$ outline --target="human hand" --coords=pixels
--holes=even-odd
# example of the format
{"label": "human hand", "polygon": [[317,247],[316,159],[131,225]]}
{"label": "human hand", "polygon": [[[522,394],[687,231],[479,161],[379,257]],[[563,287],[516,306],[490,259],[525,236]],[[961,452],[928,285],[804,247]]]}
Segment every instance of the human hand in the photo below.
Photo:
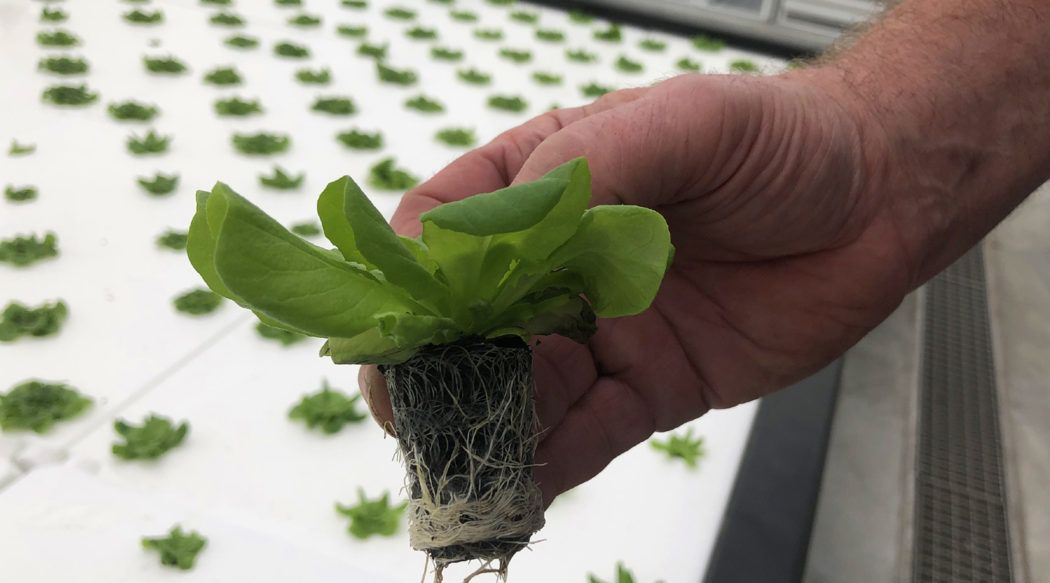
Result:
{"label": "human hand", "polygon": [[[593,204],[634,204],[656,209],[667,219],[677,253],[651,309],[637,316],[599,321],[597,333],[586,346],[561,337],[544,337],[534,352],[537,414],[543,431],[534,472],[548,505],[556,495],[594,476],[614,458],[658,431],[669,430],[706,412],[751,400],[810,375],[847,349],[897,306],[916,278],[908,236],[889,197],[891,156],[877,127],[847,93],[802,74],[773,77],[684,75],[647,88],[614,92],[588,106],[549,112],[505,133],[488,144],[461,157],[430,180],[406,194],[392,220],[395,231],[414,236],[421,231],[418,215],[440,204],[537,178],[578,155],[588,158],[593,177]],[[392,414],[382,375],[370,365],[361,370],[361,388],[378,422],[392,428]]]}

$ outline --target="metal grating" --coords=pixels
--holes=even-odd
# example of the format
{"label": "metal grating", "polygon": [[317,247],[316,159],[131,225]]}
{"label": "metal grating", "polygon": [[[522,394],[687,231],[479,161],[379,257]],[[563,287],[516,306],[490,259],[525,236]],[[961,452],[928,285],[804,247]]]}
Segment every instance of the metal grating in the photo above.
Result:
{"label": "metal grating", "polygon": [[916,479],[912,582],[921,583],[1011,582],[1012,574],[1004,468],[986,290],[983,254],[979,245],[925,286],[925,323]]}

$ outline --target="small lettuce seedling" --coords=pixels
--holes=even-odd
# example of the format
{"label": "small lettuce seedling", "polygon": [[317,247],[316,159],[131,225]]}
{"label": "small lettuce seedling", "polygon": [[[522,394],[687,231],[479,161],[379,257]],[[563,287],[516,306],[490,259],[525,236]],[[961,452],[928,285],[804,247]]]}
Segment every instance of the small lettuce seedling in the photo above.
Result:
{"label": "small lettuce seedling", "polygon": [[622,31],[619,25],[615,23],[611,23],[607,28],[594,31],[592,36],[596,40],[613,43],[618,43],[622,41]]}
{"label": "small lettuce seedling", "polygon": [[558,85],[562,84],[563,80],[562,75],[558,74],[540,71],[537,71],[532,74],[532,79],[538,84],[547,86]]}
{"label": "small lettuce seedling", "polygon": [[491,84],[491,75],[477,69],[472,68],[468,69],[461,69],[457,71],[457,77],[462,81],[469,84],[482,86]]}
{"label": "small lettuce seedling", "polygon": [[287,23],[291,26],[303,28],[311,28],[320,26],[322,23],[322,17],[305,13],[302,13],[288,19]]}
{"label": "small lettuce seedling", "polygon": [[238,70],[233,67],[217,67],[206,73],[203,78],[206,83],[218,86],[227,86],[238,85],[242,83],[242,78]]}
{"label": "small lettuce seedling", "polygon": [[619,71],[627,73],[638,73],[643,71],[644,67],[642,63],[631,59],[624,55],[620,55],[616,61],[615,66]]}
{"label": "small lettuce seedling", "polygon": [[405,107],[411,109],[424,113],[438,113],[446,111],[444,105],[440,102],[421,94],[405,100]]}
{"label": "small lettuce seedling", "polygon": [[280,134],[265,132],[259,132],[254,134],[234,134],[232,138],[232,142],[235,148],[243,154],[250,155],[271,155],[285,152],[291,147],[291,138],[284,134]]}
{"label": "small lettuce seedling", "polygon": [[123,18],[127,23],[138,24],[153,25],[163,22],[164,16],[162,10],[147,11],[139,9],[135,9],[123,14]]}
{"label": "small lettuce seedling", "polygon": [[369,173],[369,185],[378,190],[393,191],[405,191],[415,186],[419,183],[419,179],[405,170],[396,166],[396,159],[389,157],[380,161],[371,167]]}
{"label": "small lettuce seedling", "polygon": [[36,234],[20,235],[0,241],[0,263],[8,263],[17,267],[26,267],[43,260],[58,256],[57,236],[52,232],[46,232],[42,238]]}
{"label": "small lettuce seedling", "polygon": [[127,101],[111,103],[107,108],[108,113],[113,119],[121,121],[142,121],[146,122],[151,121],[159,114],[159,110],[155,105],[147,104],[132,100]]}
{"label": "small lettuce seedling", "polygon": [[[618,562],[616,566],[616,575],[612,583],[636,583],[636,580],[632,572],[627,569],[622,563]],[[588,574],[588,583],[605,583],[605,581],[596,577],[592,574]],[[657,583],[664,583],[661,581],[657,581]]]}
{"label": "small lettuce seedling", "polygon": [[735,73],[758,73],[760,69],[758,65],[755,62],[748,59],[738,59],[731,61],[729,66],[730,70]]}
{"label": "small lettuce seedling", "polygon": [[463,51],[458,49],[453,49],[445,47],[433,47],[430,52],[432,58],[436,60],[451,62],[458,62],[462,60],[464,55]]}
{"label": "small lettuce seedling", "polygon": [[574,49],[566,50],[566,58],[570,61],[580,63],[592,63],[597,62],[598,58],[597,54],[594,53],[581,48],[582,49]]}
{"label": "small lettuce seedling", "polygon": [[474,11],[468,10],[450,10],[449,15],[452,20],[458,22],[473,23],[478,21],[478,16]]}
{"label": "small lettuce seedling", "polygon": [[258,38],[241,34],[235,34],[225,39],[224,44],[228,47],[238,49],[253,49],[259,47],[259,42]]}
{"label": "small lettuce seedling", "polygon": [[259,175],[259,181],[261,186],[272,189],[281,190],[292,190],[301,187],[305,179],[305,173],[300,173],[297,175],[292,175],[279,166],[274,165],[271,175]]}
{"label": "small lettuce seedling", "polygon": [[528,50],[523,50],[507,48],[502,48],[499,52],[500,57],[515,63],[518,64],[527,63],[532,60],[532,52]]}
{"label": "small lettuce seedling", "polygon": [[438,131],[435,136],[437,140],[450,146],[465,147],[469,147],[475,145],[477,138],[473,129],[465,128],[446,128]]}
{"label": "small lettuce seedling", "polygon": [[516,2],[516,0],[487,0],[488,4],[495,6],[505,7],[514,5]]}
{"label": "small lettuce seedling", "polygon": [[257,99],[243,99],[237,96],[233,96],[225,99],[219,99],[214,102],[214,109],[217,115],[222,116],[242,117],[257,114],[263,113],[263,109],[260,103]]}
{"label": "small lettuce seedling", "polygon": [[286,41],[282,41],[274,46],[274,54],[282,57],[298,59],[304,59],[310,57],[310,51],[307,47]]}
{"label": "small lettuce seedling", "polygon": [[491,28],[478,28],[473,31],[473,35],[476,39],[486,41],[498,41],[503,40],[504,36],[502,30]]}
{"label": "small lettuce seedling", "polygon": [[5,394],[0,394],[0,430],[7,431],[23,430],[43,434],[50,430],[56,423],[77,417],[92,405],[92,400],[69,385],[38,380],[28,380],[13,387]]}
{"label": "small lettuce seedling", "polygon": [[341,36],[348,38],[361,38],[367,36],[368,30],[367,26],[363,25],[358,25],[342,24],[337,26],[336,33]]}
{"label": "small lettuce seedling", "polygon": [[78,107],[90,105],[97,101],[99,97],[98,93],[90,90],[86,84],[76,85],[53,85],[45,89],[42,94],[42,101],[50,104],[59,106]]}
{"label": "small lettuce seedling", "polygon": [[417,74],[412,69],[398,69],[387,65],[381,62],[377,62],[376,65],[377,74],[380,81],[391,84],[405,86],[413,85],[417,82],[418,78]]}
{"label": "small lettuce seedling", "polygon": [[129,136],[126,142],[127,151],[134,155],[151,155],[164,153],[168,151],[172,140],[171,136],[160,135],[151,129],[143,136],[133,135]]}
{"label": "small lettuce seedling", "polygon": [[173,56],[159,57],[147,57],[143,58],[144,65],[147,71],[155,74],[176,75],[185,73],[189,68],[179,59]]}
{"label": "small lettuce seedling", "polygon": [[556,29],[537,29],[535,32],[536,39],[544,42],[553,43],[559,43],[564,42],[565,38],[564,32]]}
{"label": "small lettuce seedling", "polygon": [[325,67],[326,68],[316,69],[303,68],[296,71],[295,77],[301,84],[328,85],[331,81],[331,72],[329,68]]}
{"label": "small lettuce seedling", "polygon": [[234,13],[226,11],[221,11],[214,14],[209,18],[209,22],[213,25],[227,27],[242,27],[245,23],[244,18]]}
{"label": "small lettuce seedling", "polygon": [[302,6],[302,0],[274,0],[275,5],[279,7],[295,7]]}
{"label": "small lettuce seedling", "polygon": [[149,194],[155,196],[164,196],[173,193],[177,187],[179,182],[179,174],[174,174],[168,175],[158,172],[151,177],[138,177],[136,180],[140,187]]}
{"label": "small lettuce seedling", "polygon": [[332,390],[328,382],[324,379],[321,391],[308,395],[303,395],[299,403],[289,411],[289,418],[295,420],[302,420],[310,429],[318,429],[327,434],[337,434],[345,425],[361,422],[369,417],[366,413],[358,411],[358,405],[362,396],[358,394],[351,397],[343,393]]}
{"label": "small lettuce seedling", "polygon": [[63,301],[59,300],[53,302],[40,304],[36,307],[32,307],[16,302],[10,302],[0,314],[0,342],[12,342],[24,336],[35,337],[45,337],[57,334],[68,315],[68,307]]}
{"label": "small lettuce seedling", "polygon": [[12,139],[8,151],[8,156],[12,157],[21,156],[26,156],[32,154],[36,151],[36,145],[27,143],[25,144],[19,143],[16,139]]}
{"label": "small lettuce seedling", "polygon": [[406,38],[407,37],[414,40],[435,40],[439,37],[436,29],[422,26],[414,26],[405,31]]}
{"label": "small lettuce seedling", "polygon": [[723,40],[713,37],[705,35],[696,35],[691,40],[694,47],[699,50],[707,52],[717,52],[723,49],[726,43]]}
{"label": "small lettuce seedling", "polygon": [[390,19],[394,20],[409,21],[415,20],[417,15],[415,10],[404,7],[395,6],[387,9],[384,11],[384,15]]}
{"label": "small lettuce seedling", "polygon": [[41,11],[39,19],[41,22],[52,23],[60,23],[65,21],[68,17],[67,13],[59,7],[52,8],[47,6],[44,6]]}
{"label": "small lettuce seedling", "polygon": [[233,6],[233,0],[200,0],[200,4],[206,6]]}
{"label": "small lettuce seedling", "polygon": [[359,10],[367,8],[368,4],[367,0],[342,0],[341,5],[346,8],[355,9]]}
{"label": "small lettuce seedling", "polygon": [[65,29],[54,29],[37,32],[36,39],[39,46],[52,48],[55,47],[72,47],[77,46],[81,43],[79,37]]}
{"label": "small lettuce seedling", "polygon": [[332,96],[327,97],[317,97],[311,107],[312,111],[324,113],[337,116],[345,116],[354,114],[357,110],[354,102],[350,97]]}
{"label": "small lettuce seedling", "polygon": [[643,50],[650,52],[663,52],[667,46],[666,42],[653,38],[646,38],[639,42],[638,46]]}
{"label": "small lettuce seedling", "polygon": [[358,55],[368,57],[378,61],[386,57],[388,49],[388,45],[384,44],[375,44],[366,42],[362,42],[358,46],[356,51]]}
{"label": "small lettuce seedling", "polygon": [[571,22],[577,24],[589,24],[594,21],[594,17],[590,14],[577,9],[569,11],[568,15]]}
{"label": "small lettuce seedling", "polygon": [[689,72],[700,72],[702,69],[702,64],[688,57],[682,57],[676,61],[675,65],[679,70]]}
{"label": "small lettuce seedling", "polygon": [[321,226],[315,221],[304,221],[293,224],[289,228],[290,231],[295,234],[304,237],[313,237],[320,236],[322,232]]}
{"label": "small lettuce seedling", "polygon": [[186,571],[192,569],[200,552],[204,549],[208,540],[195,531],[184,533],[180,526],[175,526],[169,532],[167,536],[161,537],[143,537],[140,542],[145,549],[159,551],[161,564],[174,567]]}
{"label": "small lettuce seedling", "polygon": [[168,229],[156,238],[156,245],[161,248],[176,251],[181,251],[186,249],[188,236],[187,232],[172,229]]}
{"label": "small lettuce seedling", "polygon": [[671,459],[681,459],[690,469],[696,469],[699,459],[704,456],[703,439],[698,437],[694,438],[693,429],[689,428],[684,434],[671,434],[668,439],[663,441],[656,439],[650,440],[651,447],[666,454]]}
{"label": "small lettuce seedling", "polygon": [[4,196],[7,201],[17,203],[29,202],[38,198],[38,189],[34,186],[26,186],[16,187],[12,185],[6,185],[4,191]]}
{"label": "small lettuce seedling", "polygon": [[369,500],[362,489],[358,491],[358,504],[351,506],[336,504],[336,511],[340,514],[349,518],[351,522],[347,531],[355,538],[363,540],[375,536],[393,536],[397,531],[403,514],[409,502],[403,502],[397,505],[391,506],[389,492],[384,492],[381,497]]}
{"label": "small lettuce seedling", "polygon": [[80,57],[62,56],[52,56],[41,59],[38,63],[38,70],[64,76],[78,75],[87,73],[89,69],[89,63],[84,59]]}
{"label": "small lettuce seedling", "polygon": [[596,82],[592,82],[580,87],[581,92],[584,97],[593,98],[598,98],[607,94],[614,90],[610,87],[599,84]]}
{"label": "small lettuce seedling", "polygon": [[539,22],[540,17],[538,13],[534,11],[520,10],[516,10],[509,13],[509,18],[513,21],[525,24],[535,24]]}
{"label": "small lettuce seedling", "polygon": [[497,95],[489,96],[488,103],[489,107],[493,109],[518,113],[524,111],[528,106],[528,102],[519,96]]}
{"label": "small lettuce seedling", "polygon": [[174,307],[178,312],[189,315],[196,316],[206,315],[211,313],[218,309],[222,304],[223,297],[209,290],[201,288],[196,288],[183,293],[174,298],[173,303]]}
{"label": "small lettuce seedling", "polygon": [[271,326],[261,321],[256,324],[255,329],[259,336],[265,339],[272,340],[286,347],[299,343],[307,339],[306,335],[282,328]]}
{"label": "small lettuce seedling", "polygon": [[182,443],[190,430],[189,422],[184,421],[176,425],[168,418],[151,414],[138,426],[133,425],[122,419],[115,421],[114,430],[124,442],[112,444],[111,451],[116,457],[126,460],[155,460]]}
{"label": "small lettuce seedling", "polygon": [[337,134],[337,140],[347,147],[356,150],[374,150],[382,148],[383,144],[383,138],[381,132],[368,132],[357,129],[352,129]]}

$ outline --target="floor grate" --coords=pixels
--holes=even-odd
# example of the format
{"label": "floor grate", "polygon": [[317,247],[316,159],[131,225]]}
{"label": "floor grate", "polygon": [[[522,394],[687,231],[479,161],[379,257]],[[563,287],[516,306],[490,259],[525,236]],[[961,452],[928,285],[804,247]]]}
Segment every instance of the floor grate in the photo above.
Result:
{"label": "floor grate", "polygon": [[924,583],[1012,582],[1012,572],[1003,461],[983,255],[979,245],[928,284],[925,290],[925,323],[916,479],[912,581]]}

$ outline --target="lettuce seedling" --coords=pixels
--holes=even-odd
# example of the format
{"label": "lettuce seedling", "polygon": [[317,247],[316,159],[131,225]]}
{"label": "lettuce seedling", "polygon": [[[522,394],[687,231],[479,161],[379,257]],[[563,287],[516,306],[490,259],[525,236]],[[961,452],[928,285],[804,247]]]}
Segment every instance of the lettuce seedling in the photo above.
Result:
{"label": "lettuce seedling", "polygon": [[433,47],[430,52],[432,58],[436,60],[451,62],[458,62],[462,60],[464,55],[463,50],[454,49],[443,47]]}
{"label": "lettuce seedling", "polygon": [[112,452],[116,457],[126,460],[155,460],[182,443],[189,432],[191,426],[185,420],[176,426],[169,418],[151,414],[138,426],[133,425],[122,419],[115,421],[114,428],[119,437],[123,439],[123,443],[114,443],[111,448]]}
{"label": "lettuce seedling", "polygon": [[404,86],[414,85],[418,79],[417,73],[410,69],[397,69],[380,62],[376,62],[376,68],[378,77],[381,81],[392,84]]}
{"label": "lettuce seedling", "polygon": [[517,112],[521,112],[528,108],[528,102],[519,96],[494,95],[489,97],[487,102],[490,108],[504,111]]}
{"label": "lettuce seedling", "polygon": [[108,114],[114,119],[121,121],[151,121],[159,114],[159,110],[156,106],[139,102],[132,100],[112,103],[107,107]]}
{"label": "lettuce seedling", "polygon": [[726,44],[723,40],[702,34],[694,36],[691,40],[694,47],[705,52],[716,52],[722,50]]}
{"label": "lettuce seedling", "polygon": [[172,566],[184,571],[192,569],[198,556],[207,544],[207,539],[194,531],[187,534],[182,531],[181,527],[175,525],[165,537],[143,537],[140,542],[146,550],[155,550],[160,553],[161,563],[166,566]]}
{"label": "lettuce seedling", "polygon": [[682,57],[676,61],[675,65],[680,70],[688,72],[698,72],[702,70],[702,64],[688,57]]}
{"label": "lettuce seedling", "polygon": [[534,36],[540,41],[557,43],[564,42],[565,38],[564,32],[554,29],[537,29]]}
{"label": "lettuce seedling", "polygon": [[7,431],[22,430],[43,434],[52,428],[56,423],[74,418],[86,411],[92,404],[92,400],[68,385],[37,380],[29,380],[12,387],[7,394],[0,394],[0,430]]}
{"label": "lettuce seedling", "polygon": [[578,24],[589,24],[593,22],[594,18],[593,16],[587,13],[577,9],[569,11],[568,15],[571,22]]}
{"label": "lettuce seedling", "polygon": [[322,22],[322,18],[319,16],[302,13],[288,19],[287,23],[292,26],[307,28],[320,26]]}
{"label": "lettuce seedling", "polygon": [[256,324],[256,332],[263,338],[275,341],[285,347],[293,345],[303,341],[308,337],[304,334],[271,325],[269,325],[261,321]]}
{"label": "lettuce seedling", "polygon": [[415,186],[419,183],[419,179],[407,171],[396,166],[396,159],[389,157],[378,162],[370,168],[369,177],[369,185],[378,190],[393,191],[405,191]]}
{"label": "lettuce seedling", "polygon": [[435,40],[439,37],[436,29],[420,26],[415,26],[408,29],[405,33],[406,37],[415,40]]}
{"label": "lettuce seedling", "polygon": [[446,6],[454,4],[455,0],[430,0],[431,3],[435,4],[446,5]]}
{"label": "lettuce seedling", "polygon": [[165,57],[144,57],[143,60],[146,70],[151,73],[158,74],[168,74],[172,75],[185,73],[188,68],[181,60],[173,56]]}
{"label": "lettuce seedling", "polygon": [[738,59],[731,61],[729,67],[731,71],[737,73],[756,73],[760,70],[758,65],[754,62],[748,59]]}
{"label": "lettuce seedling", "polygon": [[98,93],[91,91],[86,85],[82,84],[77,86],[67,85],[54,85],[46,88],[42,94],[42,101],[55,105],[62,106],[78,107],[89,105],[97,101],[99,96]]}
{"label": "lettuce seedling", "polygon": [[217,67],[206,73],[203,79],[207,83],[219,86],[227,86],[238,85],[242,83],[242,78],[239,72],[233,67]]}
{"label": "lettuce seedling", "polygon": [[307,47],[290,42],[285,41],[279,43],[274,46],[274,54],[282,57],[300,59],[308,58],[310,55],[310,51]]}
{"label": "lettuce seedling", "polygon": [[440,102],[421,94],[406,100],[405,105],[406,108],[413,109],[423,113],[438,113],[446,111],[444,105]]}
{"label": "lettuce seedling", "polygon": [[240,27],[246,23],[243,18],[237,14],[225,11],[221,11],[214,14],[209,18],[209,22],[214,25],[228,27]]}
{"label": "lettuce seedling", "polygon": [[275,4],[280,7],[291,7],[302,6],[302,0],[274,0]]}
{"label": "lettuce seedling", "polygon": [[653,38],[646,38],[639,42],[639,48],[646,51],[653,52],[663,52],[667,46],[666,42]]}
{"label": "lettuce seedling", "polygon": [[210,290],[201,288],[196,288],[179,295],[173,300],[173,305],[178,312],[190,315],[197,316],[209,314],[213,312],[221,306],[223,298]]}
{"label": "lettuce seedling", "polygon": [[159,154],[167,152],[172,140],[171,136],[165,136],[157,133],[151,129],[144,136],[130,135],[126,142],[127,151],[134,155],[144,155]]}
{"label": "lettuce seedling", "polygon": [[509,18],[513,21],[526,24],[538,24],[540,16],[537,12],[524,10],[517,10],[510,13]]}
{"label": "lettuce seedling", "polygon": [[169,229],[157,237],[155,241],[158,247],[176,251],[181,251],[186,249],[188,236],[187,232]]}
{"label": "lettuce seedling", "polygon": [[41,22],[54,23],[60,23],[65,21],[68,17],[67,13],[60,8],[51,8],[47,6],[44,6],[41,11],[39,18]]}
{"label": "lettuce seedling", "polygon": [[30,155],[36,151],[36,144],[21,144],[16,139],[12,139],[8,150],[8,154],[10,157]]}
{"label": "lettuce seedling", "polygon": [[666,454],[671,459],[681,459],[690,469],[695,469],[700,458],[704,456],[703,438],[693,437],[693,428],[688,428],[685,434],[679,435],[673,434],[665,441],[654,439],[650,440],[651,447]]}
{"label": "lettuce seedling", "polygon": [[338,116],[345,116],[354,114],[357,110],[354,102],[351,98],[345,97],[332,96],[328,97],[317,97],[311,107],[312,111],[325,113]]}
{"label": "lettuce seedling", "polygon": [[451,19],[458,22],[472,23],[477,22],[478,18],[477,14],[475,12],[468,10],[450,10],[449,14]]}
{"label": "lettuce seedling", "polygon": [[363,56],[372,58],[378,61],[386,57],[388,49],[388,45],[384,44],[375,44],[363,42],[357,46],[357,54]]}
{"label": "lettuce seedling", "polygon": [[232,6],[234,0],[200,0],[200,5],[213,6]]}
{"label": "lettuce seedling", "polygon": [[242,117],[257,114],[263,113],[263,109],[260,103],[257,99],[243,99],[236,96],[215,100],[214,108],[217,115],[224,116]]}
{"label": "lettuce seedling", "polygon": [[384,10],[384,15],[393,20],[408,21],[414,20],[417,15],[415,10],[403,7],[392,7]]}
{"label": "lettuce seedling", "polygon": [[562,84],[563,80],[562,75],[558,74],[540,71],[537,71],[532,74],[532,78],[537,84],[550,86]]}
{"label": "lettuce seedling", "polygon": [[[627,569],[622,563],[618,562],[616,566],[616,576],[612,583],[635,583],[636,580],[632,572]],[[603,580],[598,578],[592,574],[588,574],[588,583],[605,583]],[[657,583],[664,583],[661,581],[657,581]]]}
{"label": "lettuce seedling", "polygon": [[435,136],[437,140],[451,146],[468,147],[475,145],[477,138],[473,129],[465,128],[445,128],[437,132]]}
{"label": "lettuce seedling", "polygon": [[473,31],[473,36],[477,39],[485,41],[496,41],[503,40],[504,36],[502,30],[489,28],[487,29],[478,28]]}
{"label": "lettuce seedling", "polygon": [[594,31],[592,36],[596,40],[608,42],[618,43],[622,41],[622,32],[620,26],[615,23],[611,23],[607,28]]}
{"label": "lettuce seedling", "polygon": [[342,24],[337,27],[336,31],[338,35],[349,38],[361,38],[367,36],[368,30],[367,26],[363,25],[358,25]]}
{"label": "lettuce seedling", "polygon": [[472,68],[470,69],[461,69],[457,71],[457,77],[462,81],[474,85],[489,85],[491,82],[491,75],[477,69]]}
{"label": "lettuce seedling", "polygon": [[595,82],[592,82],[580,87],[582,95],[589,98],[598,98],[607,94],[614,90],[610,87],[602,85]]}
{"label": "lettuce seedling", "polygon": [[89,63],[84,59],[80,57],[60,56],[52,56],[41,59],[38,63],[39,70],[65,76],[85,74],[89,69]]}
{"label": "lettuce seedling", "polygon": [[5,185],[4,196],[7,201],[19,203],[33,201],[38,197],[38,189],[34,186],[26,186],[16,187],[12,185]]}
{"label": "lettuce seedling", "polygon": [[326,85],[330,83],[332,78],[330,69],[326,67],[319,69],[302,68],[296,71],[295,77],[301,84]]}
{"label": "lettuce seedling", "polygon": [[358,490],[358,504],[351,506],[336,504],[336,512],[351,519],[348,531],[353,537],[363,540],[373,536],[393,536],[397,532],[400,522],[408,503],[404,502],[397,505],[391,506],[389,492],[384,492],[381,497],[369,500],[362,489]]}
{"label": "lettuce seedling", "polygon": [[593,63],[597,61],[598,57],[596,54],[581,48],[582,49],[566,50],[565,56],[569,61],[581,63]]}
{"label": "lettuce seedling", "polygon": [[296,223],[290,226],[289,229],[294,234],[304,237],[315,237],[321,235],[322,231],[320,225],[315,221],[304,221]]}
{"label": "lettuce seedling", "polygon": [[150,25],[162,23],[164,19],[162,10],[146,11],[139,9],[135,9],[123,14],[123,19],[127,22],[135,24],[146,24]]}
{"label": "lettuce seedling", "polygon": [[366,0],[342,0],[341,5],[344,7],[358,10],[367,8],[368,4]]}
{"label": "lettuce seedling", "polygon": [[615,66],[619,71],[627,73],[638,73],[643,71],[644,67],[642,63],[631,59],[621,54],[616,61]]}
{"label": "lettuce seedling", "polygon": [[179,174],[166,175],[157,171],[153,177],[138,177],[137,182],[143,190],[154,196],[164,196],[173,193],[179,184]]}
{"label": "lettuce seedling", "polygon": [[301,187],[305,179],[305,173],[301,173],[294,175],[287,173],[283,168],[275,165],[271,175],[259,175],[259,181],[262,187],[280,190],[292,190]]}
{"label": "lettuce seedling", "polygon": [[522,50],[507,48],[502,48],[499,52],[499,56],[514,63],[519,64],[530,62],[532,59],[532,52],[528,50]]}
{"label": "lettuce seedling", "polygon": [[487,3],[494,6],[510,6],[515,4],[517,0],[487,0]]}
{"label": "lettuce seedling", "polygon": [[16,236],[10,239],[0,240],[0,263],[7,263],[19,267],[25,267],[46,259],[58,256],[57,237],[53,232],[48,232],[41,238],[35,234]]}
{"label": "lettuce seedling", "polygon": [[337,134],[337,140],[347,147],[356,150],[373,150],[380,149],[383,145],[383,138],[381,132],[367,132],[356,129],[352,129]]}
{"label": "lettuce seedling", "polygon": [[75,34],[63,29],[55,29],[37,32],[36,40],[39,45],[45,47],[71,47],[80,45],[80,39]]}
{"label": "lettuce seedling", "polygon": [[0,342],[12,342],[24,336],[37,337],[45,337],[57,334],[68,315],[68,307],[63,301],[59,300],[54,302],[41,304],[36,307],[30,307],[18,302],[10,302],[0,314]]}
{"label": "lettuce seedling", "polygon": [[259,40],[255,37],[239,34],[235,34],[225,39],[224,44],[228,47],[239,49],[253,49],[259,47]]}
{"label": "lettuce seedling", "polygon": [[259,132],[254,134],[234,134],[232,138],[232,142],[235,148],[240,152],[247,155],[270,155],[285,152],[291,147],[291,140],[288,135],[264,132]]}
{"label": "lettuce seedling", "polygon": [[299,403],[289,411],[289,418],[295,420],[302,420],[310,429],[318,429],[327,434],[336,434],[347,424],[358,423],[368,418],[368,414],[358,411],[358,406],[361,398],[360,394],[349,396],[343,393],[332,390],[328,382],[324,379],[321,391],[308,395],[303,395]]}

